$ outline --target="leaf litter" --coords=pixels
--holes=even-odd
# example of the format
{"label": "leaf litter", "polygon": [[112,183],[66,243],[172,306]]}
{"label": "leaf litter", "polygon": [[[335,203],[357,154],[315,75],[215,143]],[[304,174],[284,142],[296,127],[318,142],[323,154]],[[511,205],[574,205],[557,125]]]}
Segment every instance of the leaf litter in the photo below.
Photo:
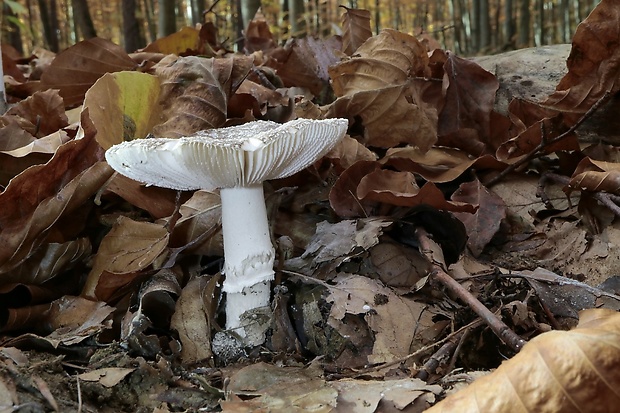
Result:
{"label": "leaf litter", "polygon": [[[550,77],[538,76],[532,92],[510,85],[510,58],[498,59],[493,68],[433,47],[428,35],[417,37],[389,29],[372,36],[368,11],[343,8],[343,36],[324,39],[303,38],[278,47],[260,13],[247,29],[245,54],[227,51],[208,22],[199,29],[186,28],[131,55],[102,38],[83,41],[55,56],[40,50],[30,71],[10,76],[6,91],[12,107],[0,121],[0,410],[15,411],[27,406],[31,411],[154,412],[190,411],[357,412],[404,411],[569,411],[575,405],[602,412],[617,404],[617,338],[620,291],[616,271],[620,264],[617,138],[596,125],[596,119],[614,119],[618,47],[617,17],[613,1],[603,0],[577,29],[564,73],[565,52],[546,54],[554,58]],[[217,192],[183,193],[145,186],[115,174],[104,161],[104,150],[122,141],[156,136],[175,137],[261,118],[283,122],[298,116],[348,118],[350,134],[328,155],[298,175],[266,184],[266,198],[278,255],[272,307],[244,315],[245,322],[258,325],[261,347],[244,347],[222,325],[220,204]],[[472,381],[476,370],[494,371],[456,393],[457,383]]]}

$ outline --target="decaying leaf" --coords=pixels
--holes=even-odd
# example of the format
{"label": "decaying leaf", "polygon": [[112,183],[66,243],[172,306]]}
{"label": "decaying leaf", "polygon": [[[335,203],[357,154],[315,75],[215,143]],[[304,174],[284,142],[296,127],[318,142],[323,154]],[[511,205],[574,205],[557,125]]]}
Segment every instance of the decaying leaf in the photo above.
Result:
{"label": "decaying leaf", "polygon": [[121,368],[107,367],[109,368],[104,368],[90,371],[86,373],[79,374],[78,377],[81,380],[89,382],[98,382],[105,387],[112,387],[118,384],[122,380],[129,374],[136,370],[133,368]]}
{"label": "decaying leaf", "polygon": [[171,321],[171,327],[177,330],[182,344],[181,357],[184,363],[191,364],[201,361],[212,359],[211,342],[211,330],[214,324],[215,312],[218,302],[218,295],[215,290],[220,280],[220,276],[215,276],[208,279],[204,277],[196,278],[188,283],[184,288],[177,302],[176,309]]}
{"label": "decaying leaf", "polygon": [[[353,314],[365,314],[366,321],[375,334],[375,339],[372,353],[368,358],[369,363],[389,362],[409,355],[412,344],[420,314],[416,314],[407,304],[404,298],[397,295],[390,289],[369,278],[356,275],[351,275],[340,278],[334,287],[329,289],[331,294],[325,299],[333,304],[329,317],[339,321],[348,313]],[[412,328],[402,328],[403,324]]]}
{"label": "decaying leaf", "polygon": [[103,74],[127,70],[132,70],[137,66],[121,47],[107,40],[100,38],[92,38],[80,42],[58,54],[43,74],[41,80],[45,88],[54,89],[59,89],[60,96],[64,99],[65,106],[70,107],[82,103],[86,92]]}
{"label": "decaying leaf", "polygon": [[89,274],[82,292],[83,296],[99,299],[103,301],[111,298],[120,288],[129,284],[140,275],[140,271],[152,265],[155,261],[165,250],[168,243],[169,233],[164,226],[153,223],[135,221],[125,217],[120,217],[115,225],[106,235],[100,245],[94,260],[93,267]]}
{"label": "decaying leaf", "polygon": [[599,309],[591,309],[581,313],[578,327],[570,331],[553,331],[542,334],[526,344],[519,354],[504,363],[493,373],[478,379],[473,384],[427,410],[428,413],[449,412],[460,413],[487,412],[508,413],[535,412],[539,413],[588,411],[592,413],[612,411],[611,407],[620,404],[620,397],[616,390],[620,381],[620,370],[612,367],[620,364],[620,314],[614,311]]}
{"label": "decaying leaf", "polygon": [[342,36],[343,40],[342,51],[346,54],[350,56],[357,50],[359,46],[372,36],[370,21],[371,16],[369,10],[359,9],[352,9],[341,5],[345,10],[342,16],[343,35]]}
{"label": "decaying leaf", "polygon": [[599,191],[603,191],[614,194],[620,194],[620,163],[599,161],[585,157],[578,165],[574,172],[569,184],[570,189],[590,191],[594,192]]}

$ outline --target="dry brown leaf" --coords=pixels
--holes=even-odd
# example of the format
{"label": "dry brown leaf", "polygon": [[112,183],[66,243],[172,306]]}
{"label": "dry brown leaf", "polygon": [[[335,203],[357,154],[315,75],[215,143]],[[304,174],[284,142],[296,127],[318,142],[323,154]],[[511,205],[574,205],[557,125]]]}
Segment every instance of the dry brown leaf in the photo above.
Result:
{"label": "dry brown leaf", "polygon": [[455,212],[455,216],[464,224],[466,229],[468,238],[467,245],[474,256],[477,258],[499,229],[502,221],[506,216],[506,206],[503,200],[497,195],[491,192],[479,181],[477,180],[467,183],[461,184],[451,197],[452,201],[463,202],[478,206],[478,208],[474,214]]}
{"label": "dry brown leaf", "polygon": [[277,46],[273,38],[269,25],[260,9],[259,9],[246,28],[244,32],[244,49],[249,54],[256,51],[268,52]]}
{"label": "dry brown leaf", "polygon": [[169,233],[164,226],[153,223],[135,221],[125,217],[121,216],[116,223],[103,239],[100,244],[91,269],[82,292],[83,296],[104,301],[108,300],[121,288],[131,283],[139,274],[143,270],[152,265],[159,256],[164,253],[168,243]]}
{"label": "dry brown leaf", "polygon": [[443,107],[439,113],[438,126],[439,143],[445,146],[461,148],[474,155],[479,156],[488,151],[488,144],[490,140],[490,117],[495,101],[495,93],[499,87],[499,83],[495,76],[483,69],[473,61],[461,58],[448,52],[444,65],[443,90],[445,99]]}
{"label": "dry brown leaf", "polygon": [[393,409],[404,410],[419,399],[425,400],[417,410],[406,409],[407,413],[421,412],[429,406],[428,402],[433,402],[442,389],[440,385],[430,385],[421,380],[413,378],[377,381],[345,379],[331,382],[332,386],[338,390],[338,403],[333,413],[369,413],[380,412],[388,407],[384,404],[391,402]]}
{"label": "dry brown leaf", "polygon": [[283,47],[276,50],[269,55],[269,59],[265,65],[276,69],[276,73],[286,87],[293,87],[306,88],[316,96],[320,96],[329,86],[329,78],[328,68],[340,61],[334,52],[340,48],[340,41],[336,36],[320,40],[309,36],[299,39],[294,39]]}
{"label": "dry brown leaf", "polygon": [[620,194],[620,163],[607,162],[594,160],[586,156],[578,165],[573,174],[568,186],[572,189],[590,191],[594,192],[598,191],[602,191],[614,194]]}
{"label": "dry brown leaf", "polygon": [[[3,206],[0,213],[0,274],[4,274],[19,265],[35,251],[37,247],[46,241],[46,237],[60,218],[84,208],[87,200],[93,196],[113,173],[112,169],[104,162],[100,162],[104,153],[94,139],[93,133],[87,132],[83,139],[68,142],[60,147],[52,159],[46,164],[30,168],[12,180],[0,197],[0,202]],[[76,213],[76,223],[85,218]],[[65,228],[58,228],[59,236]]]}
{"label": "dry brown leaf", "polygon": [[171,216],[175,209],[177,192],[169,189],[152,186],[148,186],[119,174],[115,174],[106,184],[105,190],[116,194],[131,204],[146,211],[155,219]]}
{"label": "dry brown leaf", "polygon": [[354,9],[339,5],[346,10],[345,11],[342,16],[342,26],[343,30],[342,39],[342,52],[350,56],[357,50],[359,46],[372,36],[370,21],[370,11],[363,9]]}
{"label": "dry brown leaf", "polygon": [[347,135],[329,152],[324,156],[331,160],[338,168],[342,172],[356,162],[361,160],[368,161],[373,161],[377,160],[377,155],[355,139]]}
{"label": "dry brown leaf", "polygon": [[425,49],[414,37],[393,30],[385,29],[377,36],[371,37],[357,49],[355,56],[329,68],[333,89],[338,98],[329,108],[328,117],[343,117],[352,118],[358,116],[362,119],[364,130],[363,142],[371,146],[391,147],[401,143],[409,143],[427,151],[436,141],[436,119],[431,112],[426,111],[417,90],[413,90],[409,80],[411,76],[422,76],[428,73],[428,57]]}
{"label": "dry brown leaf", "polygon": [[145,52],[169,54],[174,54],[179,56],[188,54],[199,55],[210,57],[216,55],[208,43],[202,41],[200,37],[200,31],[191,27],[183,27],[177,32],[158,39],[146,46],[142,51]]}
{"label": "dry brown leaf", "polygon": [[[340,276],[336,285],[329,288],[330,294],[325,301],[333,303],[329,317],[339,321],[347,314],[364,314],[366,321],[375,334],[375,339],[372,354],[368,356],[368,363],[376,363],[389,362],[404,357],[409,354],[412,345],[419,316],[405,303],[405,299],[395,294],[393,290],[369,278],[357,275]],[[401,326],[411,326],[405,329]]]}
{"label": "dry brown leaf", "polygon": [[503,413],[558,413],[579,412],[598,413],[615,411],[620,402],[620,397],[617,390],[620,379],[620,371],[617,367],[620,361],[620,313],[602,309],[583,310],[578,327],[570,331],[553,331],[542,334],[526,344],[519,354],[504,363],[493,373],[478,379],[472,384],[429,409],[427,413],[451,412],[458,413],[490,412]]}
{"label": "dry brown leaf", "polygon": [[614,95],[620,88],[620,48],[616,46],[620,41],[620,27],[617,23],[620,19],[620,10],[614,0],[602,0],[589,15],[577,28],[572,40],[572,47],[571,52],[567,60],[568,72],[559,83],[555,91],[543,104],[566,113],[567,122],[572,124],[577,120],[607,93]]}
{"label": "dry brown leaf", "polygon": [[55,57],[51,64],[44,72],[41,79],[43,86],[48,89],[58,89],[66,107],[82,104],[86,91],[104,74],[126,70],[132,70],[137,66],[121,47],[107,40],[100,38],[92,38],[78,43],[66,49]]}
{"label": "dry brown leaf", "polygon": [[331,190],[329,196],[330,205],[337,215],[343,218],[348,218],[366,216],[371,215],[371,211],[374,206],[373,204],[363,203],[357,196],[357,188],[363,177],[372,172],[379,169],[381,166],[378,162],[361,160],[355,163],[341,173]]}
{"label": "dry brown leaf", "polygon": [[125,378],[129,374],[136,370],[135,368],[125,368],[110,367],[106,368],[98,369],[77,375],[79,379],[88,382],[97,382],[106,387],[113,387]]}
{"label": "dry brown leaf", "polygon": [[40,137],[51,134],[68,125],[68,119],[65,112],[64,103],[57,90],[48,90],[41,92],[37,92],[26,99],[21,101],[7,112],[6,115],[18,116],[29,121],[32,125],[36,125],[36,137]]}
{"label": "dry brown leaf", "polygon": [[183,136],[187,136],[200,130],[215,128],[223,125],[227,117],[227,106],[228,96],[218,77],[218,71],[213,58],[209,59],[193,56],[178,58],[171,57],[164,59],[155,66],[155,72],[161,81],[160,101],[162,105],[164,123],[154,126],[153,131],[154,136],[173,138]]}
{"label": "dry brown leaf", "polygon": [[85,262],[89,257],[91,253],[91,244],[88,238],[80,238],[75,240],[71,240],[64,243],[53,243],[43,244],[38,248],[21,264],[2,277],[2,284],[12,282],[39,285],[50,280],[59,274],[72,268],[79,263]]}
{"label": "dry brown leaf", "polygon": [[230,413],[249,411],[257,412],[262,411],[300,413],[311,411],[318,413],[330,413],[336,405],[338,392],[327,383],[322,377],[322,369],[314,365],[306,367],[279,367],[261,362],[243,368],[231,376],[227,389],[234,395],[247,396],[254,396],[245,401],[239,398],[221,402],[222,411]]}
{"label": "dry brown leaf", "polygon": [[211,360],[212,356],[211,345],[211,330],[214,325],[215,313],[218,301],[217,285],[221,282],[219,276],[194,278],[183,288],[181,295],[177,301],[176,308],[171,320],[170,327],[177,331],[182,345],[181,356],[183,363],[192,364],[202,361]]}
{"label": "dry brown leaf", "polygon": [[500,170],[506,167],[506,164],[499,161],[492,156],[488,155],[484,155],[478,158],[474,158],[463,151],[457,149],[447,148],[440,148],[434,147],[425,152],[418,148],[410,147],[392,148],[388,149],[384,157],[379,162],[389,166],[395,167],[399,170],[413,172],[420,175],[426,180],[437,183],[451,182],[455,180],[470,168],[481,170],[490,169],[496,169]]}

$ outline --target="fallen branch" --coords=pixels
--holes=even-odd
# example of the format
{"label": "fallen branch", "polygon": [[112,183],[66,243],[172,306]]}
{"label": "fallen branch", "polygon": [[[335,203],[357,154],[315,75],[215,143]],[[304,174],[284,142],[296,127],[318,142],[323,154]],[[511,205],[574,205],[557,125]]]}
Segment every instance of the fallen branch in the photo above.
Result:
{"label": "fallen branch", "polygon": [[426,252],[433,250],[433,242],[423,228],[416,228],[416,236],[419,242],[421,251],[426,257],[432,266],[429,276],[443,285],[452,293],[459,298],[471,308],[491,329],[499,338],[515,352],[519,352],[526,342],[526,341],[515,333],[501,320],[466,289],[446,272],[442,267],[441,263],[438,263],[436,259],[428,256]]}

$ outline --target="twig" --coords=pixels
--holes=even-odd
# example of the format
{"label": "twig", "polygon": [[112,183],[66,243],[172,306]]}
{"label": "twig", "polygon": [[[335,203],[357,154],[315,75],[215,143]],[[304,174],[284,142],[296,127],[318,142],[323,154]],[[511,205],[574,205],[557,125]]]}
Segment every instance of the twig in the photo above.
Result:
{"label": "twig", "polygon": [[[620,206],[616,203],[620,199],[616,195],[605,192],[594,192],[588,191],[589,194],[596,200],[605,206],[613,212],[616,216],[620,217]],[[570,182],[570,177],[548,172],[541,175],[541,181],[551,180],[561,185],[568,186]],[[544,193],[544,190],[541,192]]]}
{"label": "twig", "polygon": [[553,145],[571,134],[589,118],[612,96],[609,90],[604,93],[604,94],[582,117],[565,132],[552,139],[547,140],[543,130],[541,141],[537,146],[524,157],[512,164],[484,184],[487,188],[497,183],[511,173],[532,160],[542,155],[542,150],[546,147]]}
{"label": "twig", "polygon": [[[515,333],[502,321],[492,312],[483,305],[483,304],[458,282],[442,269],[440,264],[427,257],[432,266],[430,273],[431,278],[438,281],[470,307],[477,315],[481,317],[484,321],[499,338],[515,352],[519,352],[526,341]],[[421,251],[427,251],[432,250],[431,240],[424,229],[418,227],[416,230],[416,235],[419,241]]]}

